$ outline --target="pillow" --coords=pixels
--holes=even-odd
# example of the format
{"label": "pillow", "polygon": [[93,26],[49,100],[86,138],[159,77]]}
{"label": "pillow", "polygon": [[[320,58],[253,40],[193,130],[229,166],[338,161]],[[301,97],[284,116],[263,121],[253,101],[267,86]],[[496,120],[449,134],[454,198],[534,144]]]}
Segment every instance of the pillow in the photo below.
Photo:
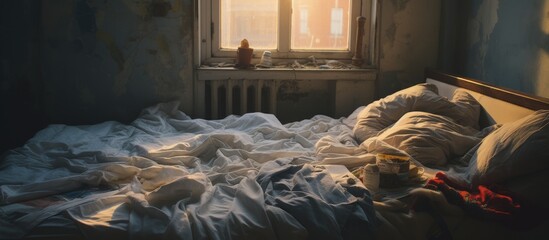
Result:
{"label": "pillow", "polygon": [[505,181],[537,172],[549,169],[549,110],[539,110],[516,121],[504,124],[498,129],[494,131],[484,138],[472,156],[466,172],[462,176],[466,182],[474,186],[501,183]]}
{"label": "pillow", "polygon": [[382,130],[394,123],[407,112],[416,111],[422,111],[447,116],[467,126],[478,128],[478,114],[470,113],[471,110],[480,109],[480,107],[476,108],[467,106],[468,102],[472,101],[476,102],[476,100],[464,91],[457,91],[454,95],[453,102],[439,95],[436,85],[427,83],[423,83],[399,91],[379,100],[373,102],[366,107],[358,114],[357,121],[353,129],[353,134],[360,143],[371,137],[375,136]]}
{"label": "pillow", "polygon": [[458,88],[454,91],[451,102],[452,102],[458,106],[450,110],[457,112],[455,113],[440,113],[444,115],[452,116],[457,123],[465,126],[469,126],[475,129],[479,129],[479,122],[480,112],[481,106],[479,102],[465,90],[460,88]]}
{"label": "pillow", "polygon": [[445,165],[449,159],[463,155],[482,140],[475,136],[479,131],[470,127],[465,127],[458,124],[448,117],[424,112],[409,112],[400,118],[394,125],[377,136],[376,138],[385,142],[392,146],[405,152],[418,161],[425,165]]}

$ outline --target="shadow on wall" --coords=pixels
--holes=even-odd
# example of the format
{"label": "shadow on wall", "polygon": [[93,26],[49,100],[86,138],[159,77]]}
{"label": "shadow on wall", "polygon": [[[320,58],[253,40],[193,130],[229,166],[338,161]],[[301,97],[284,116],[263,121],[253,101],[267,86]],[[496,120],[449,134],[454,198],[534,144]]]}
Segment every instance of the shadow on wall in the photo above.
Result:
{"label": "shadow on wall", "polygon": [[176,100],[181,102],[180,109],[192,115],[193,92],[192,85],[192,51],[193,27],[193,0],[109,1],[66,0],[48,1],[20,0],[16,1],[1,1],[1,25],[6,34],[1,38],[3,56],[2,61],[2,103],[10,106],[2,107],[2,123],[11,123],[2,127],[3,132],[2,150],[20,146],[36,132],[48,124],[57,123],[76,125],[97,123],[109,120],[128,122],[136,118],[141,109],[160,102]]}
{"label": "shadow on wall", "polygon": [[42,94],[44,86],[40,72],[40,29],[39,29],[41,1],[20,0],[22,1],[0,1],[0,29],[2,29],[2,38],[0,38],[0,90],[0,134],[0,154],[6,150],[16,147],[23,143],[38,130],[46,126],[47,122],[43,108]]}
{"label": "shadow on wall", "polygon": [[458,3],[465,12],[466,18],[461,19],[462,31],[458,36],[462,44],[456,48],[457,57],[458,74],[479,79],[500,86],[510,88],[544,97],[549,97],[549,25],[549,0],[539,1],[502,1],[486,0],[478,1],[466,0]]}

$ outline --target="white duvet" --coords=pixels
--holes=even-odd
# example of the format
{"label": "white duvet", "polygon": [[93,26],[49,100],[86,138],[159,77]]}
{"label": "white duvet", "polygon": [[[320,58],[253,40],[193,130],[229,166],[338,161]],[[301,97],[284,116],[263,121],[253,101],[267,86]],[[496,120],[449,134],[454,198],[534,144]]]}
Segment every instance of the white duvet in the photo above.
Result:
{"label": "white duvet", "polygon": [[[39,132],[23,146],[8,152],[0,161],[0,238],[25,236],[42,223],[62,215],[77,223],[78,229],[88,238],[175,239],[345,239],[372,236],[377,228],[371,193],[360,183],[347,182],[350,174],[334,176],[323,165],[345,165],[350,171],[375,161],[375,153],[405,153],[411,148],[402,141],[390,140],[399,138],[428,143],[445,143],[440,155],[445,158],[456,153],[455,148],[464,151],[481,138],[467,136],[478,131],[449,125],[448,119],[432,114],[415,113],[361,143],[356,142],[352,130],[361,107],[347,118],[336,119],[319,115],[312,118],[282,125],[272,114],[253,113],[216,120],[193,119],[177,109],[178,103],[164,103],[145,109],[137,119],[128,125],[112,122],[83,126],[52,125]],[[419,125],[431,132],[436,139],[410,138],[404,134],[418,135]],[[416,148],[408,153],[416,166],[421,166],[420,155],[413,155],[421,151]],[[388,192],[384,196],[401,196],[407,192]]]}
{"label": "white duvet", "polygon": [[[169,239],[238,239],[249,238],[280,239],[329,237],[335,239],[372,234],[375,217],[369,192],[360,184],[348,185],[345,180],[335,179],[318,165],[324,160],[367,154],[353,141],[351,129],[343,120],[322,116],[283,125],[272,114],[254,113],[212,121],[191,118],[177,110],[177,103],[166,103],[145,109],[137,120],[128,125],[110,122],[87,126],[52,125],[38,133],[22,147],[8,152],[0,164],[0,237],[23,237],[43,221],[58,214],[66,214],[76,221],[87,238],[116,237],[138,239],[164,238]],[[333,142],[353,151],[342,153],[339,147],[318,155],[316,143]],[[42,207],[36,207],[37,202],[59,196],[60,201],[50,201]]]}

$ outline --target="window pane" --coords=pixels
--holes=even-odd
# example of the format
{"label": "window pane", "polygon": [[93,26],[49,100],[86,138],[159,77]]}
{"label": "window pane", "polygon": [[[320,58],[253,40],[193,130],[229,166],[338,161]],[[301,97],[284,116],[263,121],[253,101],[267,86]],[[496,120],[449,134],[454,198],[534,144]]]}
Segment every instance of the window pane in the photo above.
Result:
{"label": "window pane", "polygon": [[221,48],[235,49],[239,46],[242,39],[246,38],[249,42],[251,48],[272,49],[277,49],[278,30],[278,0],[220,0],[221,22],[221,30],[220,34]]}
{"label": "window pane", "polygon": [[350,0],[292,0],[292,36],[291,49],[316,50],[346,50],[349,48],[350,4]]}

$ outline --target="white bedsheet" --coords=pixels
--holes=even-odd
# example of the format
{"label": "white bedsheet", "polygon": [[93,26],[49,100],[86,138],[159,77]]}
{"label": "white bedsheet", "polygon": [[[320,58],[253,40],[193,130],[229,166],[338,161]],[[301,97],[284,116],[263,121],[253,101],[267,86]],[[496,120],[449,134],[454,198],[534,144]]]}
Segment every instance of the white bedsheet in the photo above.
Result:
{"label": "white bedsheet", "polygon": [[[164,103],[145,109],[135,121],[128,125],[110,122],[87,126],[52,125],[39,132],[22,147],[8,152],[0,162],[0,236],[22,237],[43,220],[65,210],[76,220],[87,237],[98,238],[104,235],[130,237],[134,239],[148,239],[161,236],[168,239],[222,239],[251,237],[270,239],[330,236],[334,239],[371,234],[374,216],[371,197],[364,187],[354,187],[332,178],[327,172],[316,167],[320,163],[348,163],[352,168],[373,160],[352,138],[352,119],[335,119],[323,116],[283,125],[272,114],[254,113],[212,121],[191,118],[177,110],[177,103]],[[104,188],[100,192],[80,197],[69,198],[44,208],[27,207],[28,203],[54,195],[89,188]]]}

